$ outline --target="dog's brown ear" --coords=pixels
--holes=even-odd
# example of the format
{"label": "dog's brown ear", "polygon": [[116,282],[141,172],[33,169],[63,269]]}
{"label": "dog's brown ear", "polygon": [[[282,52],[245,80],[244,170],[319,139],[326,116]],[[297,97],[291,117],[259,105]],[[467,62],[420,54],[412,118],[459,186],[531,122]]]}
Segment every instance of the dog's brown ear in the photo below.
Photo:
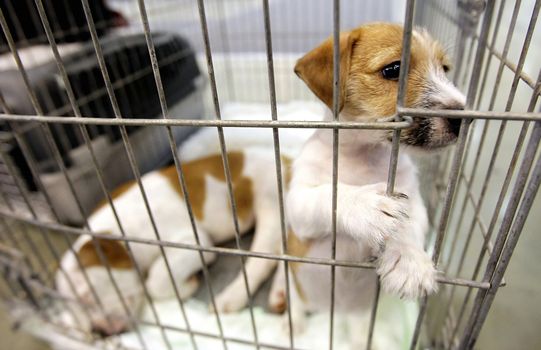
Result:
{"label": "dog's brown ear", "polygon": [[[100,247],[107,262],[111,268],[122,269],[128,269],[133,267],[133,263],[125,247],[121,242],[114,240],[96,238],[96,244]],[[102,262],[96,249],[96,245],[90,240],[81,246],[78,252],[79,259],[83,268],[86,268],[94,266],[103,266]]]}
{"label": "dog's brown ear", "polygon": [[[307,85],[316,96],[320,99],[332,110],[333,106],[333,38],[331,37],[297,61],[294,71]],[[339,49],[340,47],[340,78],[339,111],[343,108],[345,101],[345,88],[350,66],[350,61],[353,45],[358,35],[355,30],[354,32],[342,33],[340,36]]]}

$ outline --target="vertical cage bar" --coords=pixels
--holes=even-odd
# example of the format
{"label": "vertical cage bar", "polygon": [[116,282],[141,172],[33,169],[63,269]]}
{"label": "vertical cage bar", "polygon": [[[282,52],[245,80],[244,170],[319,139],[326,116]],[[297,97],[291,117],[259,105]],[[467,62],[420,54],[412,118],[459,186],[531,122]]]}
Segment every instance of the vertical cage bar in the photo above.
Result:
{"label": "vertical cage bar", "polygon": [[379,306],[380,292],[381,286],[379,277],[377,277],[376,284],[374,299],[372,304],[372,308],[371,313],[369,326],[366,346],[366,350],[370,350],[372,348],[373,336],[376,322],[378,306]]}
{"label": "vertical cage bar", "polygon": [[[219,28],[221,44],[223,48],[224,56],[224,64],[225,78],[227,85],[227,93],[228,99],[234,101],[237,97],[234,81],[234,77],[232,61],[231,54],[232,50],[230,48],[230,39],[228,23],[226,19],[220,19],[219,24]],[[217,8],[220,13],[226,13],[224,6],[224,1],[216,1]]]}
{"label": "vertical cage bar", "polygon": [[[271,116],[272,120],[278,120],[276,101],[276,92],[273,53],[271,24],[269,4],[269,0],[263,0],[263,6],[264,22],[268,75],[271,111]],[[279,128],[273,128],[273,137],[275,164],[277,179],[277,185],[280,216],[280,223],[282,246],[282,254],[287,254],[287,232],[284,203],[284,196],[283,191],[284,187],[282,175],[282,168],[280,147]],[[290,289],[289,276],[289,262],[284,260],[284,273],[286,292],[286,301],[289,335],[289,345],[290,349],[294,349],[294,335],[292,322]]]}
{"label": "vertical cage bar", "polygon": [[[333,121],[339,121],[340,95],[340,5],[340,0],[333,0],[333,112]],[[336,256],[337,201],[338,167],[339,145],[339,129],[333,129],[333,151],[332,174],[332,221],[331,223],[332,237],[331,258],[335,260]],[[330,317],[329,350],[333,349],[334,318],[335,298],[335,284],[336,266],[332,265],[330,278],[331,282],[330,301]]]}
{"label": "vertical cage bar", "polygon": [[[473,53],[475,52],[474,47],[475,49],[475,41],[474,39],[471,35],[469,39],[470,40],[470,44],[468,48],[468,53],[462,76],[460,79],[456,81],[457,84],[461,84],[465,85],[467,81],[468,73],[473,74],[473,71],[470,69],[472,60],[474,56]],[[464,59],[464,56],[460,61],[461,63]]]}
{"label": "vertical cage bar", "polygon": [[[442,271],[449,271],[454,255],[455,250],[458,243],[458,239],[463,220],[469,197],[470,192],[477,172],[478,162],[482,149],[480,144],[476,151],[475,160],[470,175],[470,179],[465,186],[466,186],[464,197],[458,213],[460,214],[452,240],[448,255],[448,259],[446,262],[442,261],[445,266]],[[469,133],[466,143],[465,148],[467,151],[472,145],[476,128],[472,127],[473,131]],[[455,201],[451,210],[451,214],[457,212],[457,201]],[[469,153],[465,153],[462,163],[467,165]],[[461,176],[456,187],[460,187],[461,180],[465,180],[463,176]],[[480,143],[484,142],[484,133],[481,137]],[[484,124],[486,130],[487,124],[487,120]],[[474,218],[473,222],[475,223],[478,221]],[[472,125],[476,122],[473,120]],[[452,236],[451,232],[448,236]]]}
{"label": "vertical cage bar", "polygon": [[[406,7],[405,23],[403,31],[403,46],[401,54],[401,64],[399,76],[399,85],[397,99],[397,107],[401,107],[404,106],[407,90],[407,84],[410,60],[411,46],[411,41],[413,26],[413,19],[415,4],[415,0],[408,0]],[[394,130],[393,133],[391,155],[388,174],[387,189],[387,195],[391,196],[394,191],[398,159],[400,135],[400,130]],[[401,118],[397,116],[395,121],[401,121]]]}
{"label": "vertical cage bar", "polygon": [[[487,80],[489,74],[490,68],[491,63],[494,56],[495,55],[491,53],[495,50],[496,44],[501,22],[505,8],[506,0],[501,0],[496,20],[492,37],[490,45],[488,49],[491,54],[487,57],[487,61],[485,65],[485,71],[482,80],[480,88],[481,93],[479,94],[477,102],[476,109],[479,110],[481,103]],[[499,64],[503,66],[503,62],[507,56],[505,50],[503,51],[501,63]],[[491,100],[496,95],[496,91],[500,88],[495,87],[492,93]],[[518,16],[514,15],[515,11],[514,8],[511,21],[515,22]],[[517,0],[515,4],[515,8],[517,8],[517,2],[520,5],[521,0]],[[515,31],[511,29],[511,23],[508,30],[508,36],[510,31]],[[499,87],[499,79],[496,79],[496,82]]]}
{"label": "vertical cage bar", "polygon": [[413,26],[413,18],[415,7],[415,0],[408,0],[406,4],[406,11],[405,18],[402,41],[401,64],[399,76],[399,83],[397,99],[397,104],[400,108],[406,104],[404,104],[407,92],[408,75],[410,62],[411,48],[411,42]]}
{"label": "vertical cage bar", "polygon": [[[156,55],[155,48],[151,33],[146,7],[143,0],[139,0],[138,4],[145,37],[150,58],[157,91],[162,112],[162,119],[168,119],[169,115],[167,103],[159,68],[159,63]],[[167,126],[166,128],[168,140],[172,154],[177,174],[178,179],[186,199],[188,210],[196,242],[200,246],[200,242],[192,212],[186,185],[184,181],[184,176],[177,150],[177,145],[171,127]],[[178,294],[176,296],[179,302],[186,327],[190,337],[193,349],[198,349],[185,309],[184,303]],[[210,284],[208,269],[203,254],[200,250],[199,255],[202,265],[205,280]]]}
{"label": "vertical cage bar", "polygon": [[[401,64],[399,76],[399,83],[397,95],[397,107],[402,107],[405,103],[406,93],[411,51],[411,42],[413,27],[413,22],[415,10],[415,0],[408,0],[406,4],[406,10],[404,24],[402,41]],[[391,153],[389,163],[386,196],[393,196],[395,184],[398,160],[401,130],[393,130]],[[366,350],[370,350],[372,345],[373,336],[379,303],[380,291],[380,278],[377,276],[375,292],[372,308],[369,326]],[[398,122],[403,119],[399,116],[394,119]]]}
{"label": "vertical cage bar", "polygon": [[[198,6],[200,22],[203,35],[207,65],[210,80],[214,107],[217,119],[221,120],[221,114],[218,94],[215,75],[211,49],[210,44],[210,40],[206,18],[204,0],[198,0]],[[231,178],[226,150],[225,141],[222,127],[217,127],[221,153],[230,200],[232,210],[235,229],[236,246],[240,249],[240,232],[238,224],[238,219],[236,213],[236,205],[232,189]],[[244,257],[241,257],[241,266],[250,308],[250,316],[255,343],[258,348],[259,345],[252,304],[252,298],[246,275],[245,262]],[[221,336],[223,337],[223,333],[221,323],[219,325]],[[227,342],[222,338],[224,348],[227,348]],[[216,315],[218,319],[218,311],[215,306]],[[213,304],[216,305],[213,299]]]}

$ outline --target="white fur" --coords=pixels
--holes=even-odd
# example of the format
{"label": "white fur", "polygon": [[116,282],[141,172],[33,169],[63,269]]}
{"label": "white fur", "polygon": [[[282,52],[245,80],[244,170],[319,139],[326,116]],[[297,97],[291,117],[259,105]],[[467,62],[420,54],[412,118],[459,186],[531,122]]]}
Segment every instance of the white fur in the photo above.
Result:
{"label": "white fur", "polygon": [[[337,224],[338,248],[342,240],[346,241],[347,250],[337,250],[343,260],[362,261],[379,254],[380,246],[386,247],[379,259],[377,272],[382,278],[383,290],[413,298],[436,289],[434,268],[430,259],[423,250],[424,235],[428,226],[426,211],[420,195],[415,166],[409,156],[402,151],[399,155],[395,191],[407,195],[409,199],[390,197],[385,194],[391,146],[384,144],[366,144],[346,136],[339,148],[339,177],[337,203]],[[303,151],[294,163],[293,176],[287,198],[288,217],[294,233],[301,239],[316,239],[317,244],[313,244],[309,256],[328,256],[331,250],[332,178],[332,131],[318,130],[307,143]],[[345,288],[338,289],[342,295],[336,299],[349,299],[348,292],[358,296],[359,289],[353,287],[347,278],[343,280]],[[305,290],[320,289],[322,281],[314,273],[314,279],[306,279],[318,285],[305,286]],[[374,279],[367,283],[363,276],[371,272],[360,270],[357,279],[363,279],[363,289],[370,289]],[[309,303],[320,306],[329,304],[325,297]],[[337,285],[341,283],[340,274],[337,274]]]}
{"label": "white fur", "polygon": [[429,71],[429,79],[433,87],[428,98],[436,104],[443,106],[451,106],[464,105],[466,101],[465,97],[447,78],[443,70],[439,65],[431,64]]}
{"label": "white fur", "polygon": [[[337,213],[336,219],[337,241],[337,260],[366,261],[373,257],[377,257],[375,270],[336,268],[336,290],[335,301],[337,310],[362,314],[359,310],[365,309],[372,302],[377,273],[380,277],[383,291],[411,299],[435,292],[437,288],[436,271],[430,257],[423,249],[424,237],[428,228],[427,213],[420,194],[416,168],[405,148],[401,148],[396,172],[395,193],[408,195],[386,196],[387,181],[391,148],[389,142],[383,142],[385,133],[377,130],[340,130],[338,158]],[[310,240],[309,257],[330,258],[331,246],[333,136],[331,130],[318,130],[308,141],[293,166],[293,175],[287,198],[288,219],[294,233],[302,240]],[[306,298],[302,300],[298,291],[292,293],[292,314],[295,330],[302,328],[305,311],[328,310],[330,301],[330,267],[310,264],[302,264],[294,273],[298,280],[298,285],[291,281],[292,286],[299,286]],[[434,85],[436,90],[428,98],[442,106],[464,104],[464,96],[447,80],[441,68],[427,76],[427,84]],[[280,304],[284,289],[283,282],[276,279],[268,300],[275,305]],[[362,118],[368,120],[382,116],[350,116],[340,115],[341,119]],[[413,32],[417,40],[425,40],[428,34]],[[356,339],[353,343],[362,345],[362,340]],[[364,338],[365,332],[359,332]]]}

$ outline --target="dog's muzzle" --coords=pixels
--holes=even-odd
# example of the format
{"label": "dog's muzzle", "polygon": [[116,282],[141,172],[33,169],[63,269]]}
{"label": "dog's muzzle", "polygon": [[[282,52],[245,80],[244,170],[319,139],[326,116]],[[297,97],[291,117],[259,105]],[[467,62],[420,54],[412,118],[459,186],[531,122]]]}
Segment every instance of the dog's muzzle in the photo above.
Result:
{"label": "dog's muzzle", "polygon": [[128,326],[127,322],[123,318],[111,316],[109,320],[105,319],[93,320],[92,323],[92,332],[102,337],[107,337],[112,335],[116,335],[124,332],[128,330]]}
{"label": "dog's muzzle", "polygon": [[[449,129],[450,133],[451,133],[457,137],[459,136],[461,123],[462,119],[460,118],[445,118],[449,126]],[[456,103],[456,104],[447,105],[442,107],[441,109],[452,110],[464,110],[464,105],[460,103]]]}
{"label": "dog's muzzle", "polygon": [[450,119],[446,119],[449,124],[449,128],[451,133],[458,137],[460,132],[461,120],[463,119],[459,118],[452,118],[454,119],[448,118]]}

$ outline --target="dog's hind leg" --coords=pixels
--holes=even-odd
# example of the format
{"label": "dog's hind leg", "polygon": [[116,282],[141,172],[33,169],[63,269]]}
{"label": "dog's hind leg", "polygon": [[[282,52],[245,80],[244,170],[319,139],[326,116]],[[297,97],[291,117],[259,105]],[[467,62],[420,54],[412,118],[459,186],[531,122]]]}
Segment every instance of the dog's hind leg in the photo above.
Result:
{"label": "dog's hind leg", "polygon": [[292,303],[288,309],[288,302],[285,278],[285,265],[281,262],[278,266],[268,298],[268,307],[272,312],[283,313],[282,323],[282,327],[285,333],[289,334],[290,331],[289,318],[288,312],[291,312],[291,325],[294,334],[300,334],[305,330],[306,316],[306,308],[305,303],[298,289],[300,287],[294,280],[291,269],[289,269],[289,289],[290,295],[288,300]]}
{"label": "dog's hind leg", "polygon": [[[195,249],[164,247],[167,263],[162,254],[154,261],[149,270],[146,285],[151,296],[155,299],[162,299],[176,296],[175,291],[171,282],[170,269],[172,277],[181,299],[185,299],[191,296],[197,290],[199,283],[194,274],[203,267],[199,252]],[[198,229],[198,233],[200,241],[202,247],[209,247],[213,244],[204,230]],[[203,252],[203,261],[208,265],[216,259],[216,254],[209,252]],[[184,241],[176,241],[179,243],[185,243],[195,245],[192,239]],[[178,236],[186,236],[186,234]]]}
{"label": "dog's hind leg", "polygon": [[[253,240],[250,249],[251,252],[278,254],[280,249],[280,221],[279,214],[276,209],[276,202],[269,200],[256,204],[256,212],[257,224]],[[246,283],[242,270],[236,277],[216,298],[216,306],[220,312],[235,312],[245,307],[249,300],[246,290]],[[277,261],[273,259],[267,259],[251,257],[246,260],[245,267],[250,294],[254,294],[265,280],[266,281],[276,265]]]}
{"label": "dog's hind leg", "polygon": [[268,299],[268,307],[272,312],[277,313],[283,313],[287,308],[286,288],[285,279],[285,265],[282,261],[278,265],[269,294]]}
{"label": "dog's hind leg", "polygon": [[[289,271],[289,293],[290,291],[289,300],[290,304],[283,316],[282,323],[282,327],[286,334],[290,333],[292,328],[294,334],[302,334],[306,328],[307,316],[307,309],[306,300],[301,289],[301,285],[296,281],[295,272],[290,264]],[[290,317],[288,313],[289,311],[291,314],[291,325],[289,321]],[[285,286],[284,288],[284,296],[285,294]]]}

